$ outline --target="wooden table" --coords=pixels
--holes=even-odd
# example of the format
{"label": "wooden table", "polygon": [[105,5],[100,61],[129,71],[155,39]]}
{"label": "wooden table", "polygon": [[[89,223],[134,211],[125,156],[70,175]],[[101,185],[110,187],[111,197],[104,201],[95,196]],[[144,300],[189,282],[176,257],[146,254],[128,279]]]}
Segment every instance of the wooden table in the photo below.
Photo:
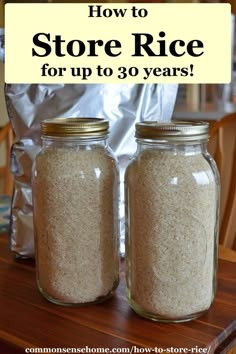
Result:
{"label": "wooden table", "polygon": [[181,324],[163,324],[150,321],[138,316],[129,308],[125,296],[124,275],[122,271],[120,285],[113,299],[109,299],[106,303],[78,308],[69,308],[57,306],[46,301],[38,292],[35,282],[35,269],[33,260],[14,260],[13,256],[8,249],[7,235],[0,235],[0,354],[10,354],[25,353],[24,348],[87,348],[117,348],[121,353],[121,348],[127,348],[135,354],[138,348],[159,348],[173,350],[177,348],[209,348],[209,353],[228,353],[236,344],[236,263],[223,260],[219,260],[218,285],[217,295],[212,307],[206,315],[194,321]]}

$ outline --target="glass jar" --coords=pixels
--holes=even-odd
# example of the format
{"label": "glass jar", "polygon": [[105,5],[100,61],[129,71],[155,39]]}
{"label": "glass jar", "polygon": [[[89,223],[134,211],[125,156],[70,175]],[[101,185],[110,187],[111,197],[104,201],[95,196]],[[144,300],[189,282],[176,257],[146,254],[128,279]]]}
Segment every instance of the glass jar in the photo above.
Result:
{"label": "glass jar", "polygon": [[49,301],[63,305],[81,305],[100,302],[110,297],[118,285],[119,263],[119,251],[118,247],[119,225],[118,208],[119,196],[119,176],[117,162],[107,143],[107,139],[109,124],[107,120],[91,118],[58,118],[43,121],[41,127],[43,147],[41,152],[37,155],[33,170],[33,178],[32,182],[37,280],[39,290]]}
{"label": "glass jar", "polygon": [[167,322],[178,322],[190,320],[199,316],[209,309],[212,303],[216,288],[217,251],[218,237],[219,181],[218,171],[214,161],[207,151],[208,131],[208,123],[173,122],[166,124],[151,122],[136,123],[137,150],[126,171],[125,179],[126,201],[126,260],[127,272],[126,276],[128,301],[133,309],[142,316],[158,321]]}

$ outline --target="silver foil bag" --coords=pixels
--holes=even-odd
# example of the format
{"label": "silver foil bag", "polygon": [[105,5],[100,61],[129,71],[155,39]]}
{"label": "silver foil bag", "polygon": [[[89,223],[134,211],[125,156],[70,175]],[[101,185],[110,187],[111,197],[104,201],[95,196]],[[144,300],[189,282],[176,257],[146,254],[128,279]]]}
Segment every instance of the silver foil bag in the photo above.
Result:
{"label": "silver foil bag", "polygon": [[[107,118],[110,122],[110,131],[109,142],[110,146],[115,153],[119,161],[122,183],[125,169],[129,161],[130,156],[134,153],[136,146],[134,137],[135,123],[142,120],[170,121],[175,103],[177,89],[177,85],[142,84],[124,84],[120,85],[100,84],[79,85],[65,84],[48,85],[38,84],[8,84],[5,88],[6,101],[8,112],[16,137],[16,141],[12,148],[11,157],[11,169],[14,176],[15,184],[12,205],[10,232],[11,250],[21,257],[34,257],[34,246],[32,208],[31,174],[33,162],[36,155],[41,149],[40,132],[40,122],[46,118],[63,117],[94,117]],[[123,186],[121,182],[121,204],[120,208],[121,228],[121,253],[124,254],[124,197]]]}
{"label": "silver foil bag", "polygon": [[0,61],[4,62],[5,58],[5,32],[4,28],[0,28]]}

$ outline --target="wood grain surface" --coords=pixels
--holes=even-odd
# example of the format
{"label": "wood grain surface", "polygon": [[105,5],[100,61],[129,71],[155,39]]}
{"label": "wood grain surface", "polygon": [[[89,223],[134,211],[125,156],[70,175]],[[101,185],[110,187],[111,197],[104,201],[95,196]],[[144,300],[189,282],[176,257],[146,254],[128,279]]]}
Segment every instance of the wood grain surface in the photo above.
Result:
{"label": "wood grain surface", "polygon": [[37,290],[35,280],[35,266],[33,260],[15,260],[9,249],[7,236],[4,234],[0,236],[0,354],[13,354],[24,353],[26,348],[82,348],[87,346],[93,348],[129,348],[134,350],[134,345],[138,348],[193,348],[197,346],[201,348],[209,347],[209,353],[223,354],[233,352],[236,347],[236,263],[223,260],[219,260],[218,283],[218,289],[215,301],[208,313],[199,319],[181,324],[163,324],[147,320],[135,314],[128,306],[125,295],[124,271],[121,271],[121,280],[120,285],[113,298],[102,304],[77,308],[63,307],[52,304],[45,300]]}

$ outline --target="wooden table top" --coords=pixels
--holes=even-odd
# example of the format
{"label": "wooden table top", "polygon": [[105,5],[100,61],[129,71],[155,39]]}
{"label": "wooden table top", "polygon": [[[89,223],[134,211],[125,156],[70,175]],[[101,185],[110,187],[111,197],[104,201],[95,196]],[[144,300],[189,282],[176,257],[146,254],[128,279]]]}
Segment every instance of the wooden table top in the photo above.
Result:
{"label": "wooden table top", "polygon": [[120,285],[113,298],[102,304],[78,308],[62,307],[50,303],[41,296],[36,287],[35,278],[35,268],[33,260],[15,260],[8,248],[8,241],[6,235],[0,235],[0,353],[7,354],[25,353],[25,348],[87,348],[127,348],[135,354],[135,348],[169,348],[169,353],[171,348],[209,348],[208,353],[228,353],[234,346],[236,349],[236,263],[224,260],[219,260],[218,282],[218,291],[213,305],[206,315],[196,320],[180,324],[163,324],[147,320],[134,313],[128,306],[125,295],[124,272],[121,272],[121,280]]}

